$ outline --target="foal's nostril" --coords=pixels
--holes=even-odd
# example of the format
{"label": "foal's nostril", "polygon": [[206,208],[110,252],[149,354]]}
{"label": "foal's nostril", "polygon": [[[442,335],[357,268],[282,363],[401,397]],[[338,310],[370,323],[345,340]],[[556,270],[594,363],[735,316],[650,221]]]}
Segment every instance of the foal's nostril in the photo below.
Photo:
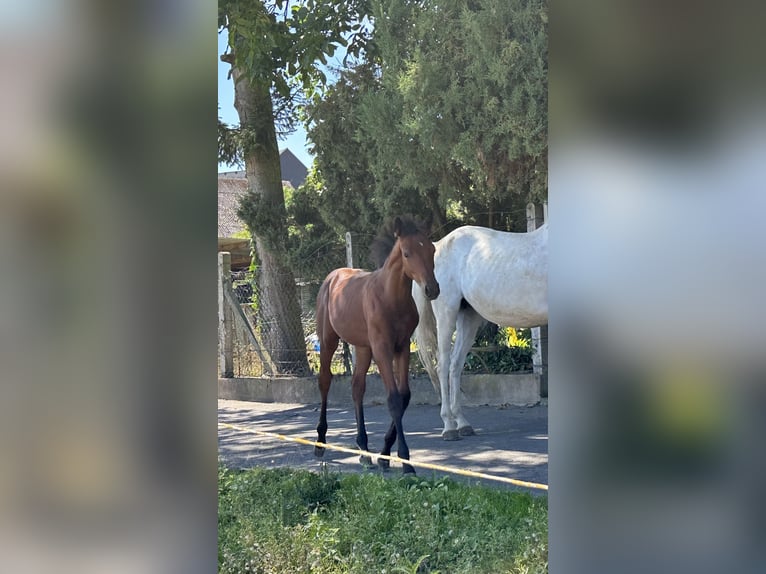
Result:
{"label": "foal's nostril", "polygon": [[425,289],[426,296],[432,300],[437,298],[440,293],[440,288],[437,282],[433,285],[427,285]]}

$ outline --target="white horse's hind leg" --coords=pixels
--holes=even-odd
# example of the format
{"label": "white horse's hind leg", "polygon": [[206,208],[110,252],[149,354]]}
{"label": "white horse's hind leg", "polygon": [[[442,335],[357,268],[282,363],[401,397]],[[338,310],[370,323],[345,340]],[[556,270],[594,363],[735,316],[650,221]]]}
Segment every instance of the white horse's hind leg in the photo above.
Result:
{"label": "white horse's hind leg", "polygon": [[471,308],[460,309],[456,322],[457,333],[454,345],[449,369],[450,395],[450,411],[456,421],[459,436],[469,436],[475,434],[472,427],[462,413],[460,392],[461,376],[466,358],[475,339],[478,330],[485,322],[484,318]]}
{"label": "white horse's hind leg", "polygon": [[454,332],[458,313],[459,305],[449,305],[438,299],[434,301],[433,307],[437,323],[438,347],[438,356],[437,365],[441,394],[441,407],[440,414],[444,424],[442,436],[445,440],[455,440],[459,439],[457,422],[451,411],[451,400],[449,384],[449,369],[452,346],[452,336]]}

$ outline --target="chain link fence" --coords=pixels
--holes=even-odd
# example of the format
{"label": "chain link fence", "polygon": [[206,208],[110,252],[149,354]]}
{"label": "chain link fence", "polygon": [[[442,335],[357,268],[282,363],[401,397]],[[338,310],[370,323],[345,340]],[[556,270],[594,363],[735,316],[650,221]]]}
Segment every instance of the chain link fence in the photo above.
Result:
{"label": "chain link fence", "polygon": [[[316,297],[322,281],[295,279],[290,273],[282,277],[271,275],[254,280],[252,273],[245,270],[237,270],[220,280],[229,286],[223,289],[230,333],[231,365],[219,365],[219,373],[237,377],[310,376],[319,372],[319,342],[316,332]],[[534,350],[530,330],[499,329],[496,325],[490,324],[479,332],[476,342],[466,360],[465,371],[474,374],[486,373],[491,374],[532,371]],[[350,374],[352,369],[352,349],[342,341],[332,359],[332,374]],[[409,372],[414,375],[427,374],[416,352],[412,352]],[[367,261],[356,256],[368,253],[365,249],[354,246],[355,267],[369,268]],[[219,336],[219,361],[223,361],[224,353],[220,346],[226,338]],[[369,372],[378,372],[374,361]],[[366,244],[372,239],[365,236]],[[417,350],[413,342],[411,351]]]}
{"label": "chain link fence", "polygon": [[[269,302],[245,272],[232,272],[232,291],[243,320],[234,320],[232,337],[233,377],[254,377],[288,375],[312,375],[319,372],[319,341],[316,334],[315,304],[320,282],[297,282],[296,288],[300,311],[293,328],[297,327],[301,335],[301,347],[279,348],[272,347],[280,338],[268,338],[267,333],[281,327],[276,324],[266,322],[258,311],[260,306],[268,306]],[[484,373],[530,372],[532,368],[532,353],[529,330],[499,329],[495,324],[488,324],[479,332],[475,345],[466,359],[465,372],[477,374]],[[352,349],[342,341],[333,357],[331,368],[334,374],[352,374]],[[289,362],[295,362],[296,352],[305,356],[307,370],[287,368],[280,357],[289,357]],[[417,353],[413,352],[411,356],[410,371],[412,375],[426,374]],[[370,372],[377,372],[377,368],[373,361]],[[413,342],[411,349],[417,351]]]}
{"label": "chain link fence", "polygon": [[[234,271],[232,275],[232,289],[235,304],[241,311],[244,321],[234,321],[232,353],[233,357],[233,376],[246,377],[307,375],[316,374],[319,369],[319,341],[316,334],[316,317],[315,312],[316,298],[321,281],[295,281],[295,298],[297,302],[297,311],[292,307],[290,316],[281,315],[270,299],[246,271]],[[333,358],[331,371],[335,374],[350,374],[352,366],[351,352],[348,345],[341,343]]]}

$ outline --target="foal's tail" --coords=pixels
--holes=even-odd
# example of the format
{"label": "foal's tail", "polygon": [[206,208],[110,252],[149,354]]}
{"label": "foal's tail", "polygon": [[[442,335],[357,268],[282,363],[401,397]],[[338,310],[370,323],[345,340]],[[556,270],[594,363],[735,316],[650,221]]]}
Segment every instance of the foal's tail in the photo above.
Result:
{"label": "foal's tail", "polygon": [[437,370],[437,360],[438,346],[436,321],[431,302],[426,296],[423,289],[414,281],[412,287],[412,295],[417,307],[419,315],[419,321],[414,334],[420,360],[424,366],[438,395],[440,395],[440,388]]}

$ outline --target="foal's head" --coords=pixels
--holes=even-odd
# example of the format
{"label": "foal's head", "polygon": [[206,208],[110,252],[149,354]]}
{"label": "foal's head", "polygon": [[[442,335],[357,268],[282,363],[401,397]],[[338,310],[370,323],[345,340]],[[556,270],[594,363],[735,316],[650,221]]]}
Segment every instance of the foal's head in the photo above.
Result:
{"label": "foal's head", "polygon": [[395,217],[387,231],[377,240],[372,250],[377,266],[382,267],[386,259],[393,253],[398,250],[401,256],[404,273],[407,277],[419,284],[429,299],[435,299],[440,294],[440,287],[434,276],[434,259],[435,247],[429,238],[430,232],[430,223],[423,224],[408,216]]}

